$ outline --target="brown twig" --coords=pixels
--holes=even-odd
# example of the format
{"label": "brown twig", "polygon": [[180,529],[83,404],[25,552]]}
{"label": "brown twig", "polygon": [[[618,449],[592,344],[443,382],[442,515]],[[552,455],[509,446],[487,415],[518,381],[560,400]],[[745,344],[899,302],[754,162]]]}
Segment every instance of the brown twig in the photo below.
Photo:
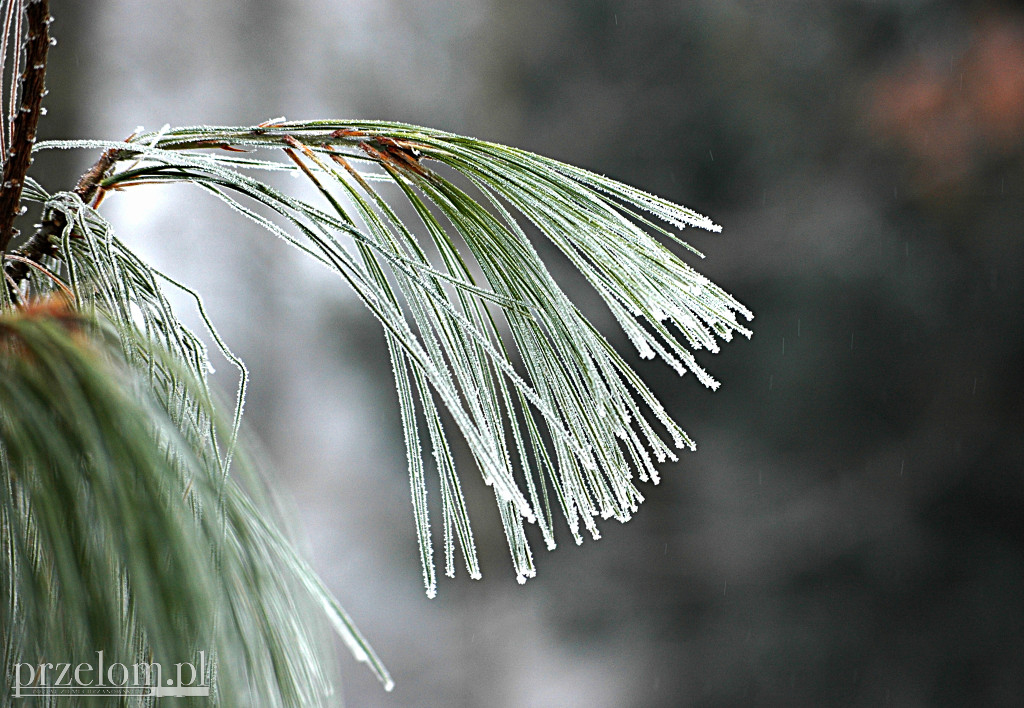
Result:
{"label": "brown twig", "polygon": [[80,179],[74,191],[86,204],[91,204],[96,198],[102,198],[100,192],[100,184],[108,175],[120,157],[120,151],[115,148],[110,148],[102,153],[99,159]]}

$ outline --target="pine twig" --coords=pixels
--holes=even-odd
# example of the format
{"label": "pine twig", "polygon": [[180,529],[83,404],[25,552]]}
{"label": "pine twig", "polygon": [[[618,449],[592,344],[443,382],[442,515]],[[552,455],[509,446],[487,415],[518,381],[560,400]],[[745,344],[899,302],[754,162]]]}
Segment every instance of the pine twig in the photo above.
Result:
{"label": "pine twig", "polygon": [[[60,236],[68,224],[64,213],[54,212],[49,217],[44,219],[30,238],[15,252],[20,258],[6,261],[4,268],[13,301],[18,303],[17,287],[27,276],[32,265],[39,264],[42,258],[56,254],[57,248],[53,238]],[[120,157],[120,150],[109,149],[102,153],[99,159],[80,179],[74,191],[84,203],[89,204],[100,195],[100,183],[108,174]]]}

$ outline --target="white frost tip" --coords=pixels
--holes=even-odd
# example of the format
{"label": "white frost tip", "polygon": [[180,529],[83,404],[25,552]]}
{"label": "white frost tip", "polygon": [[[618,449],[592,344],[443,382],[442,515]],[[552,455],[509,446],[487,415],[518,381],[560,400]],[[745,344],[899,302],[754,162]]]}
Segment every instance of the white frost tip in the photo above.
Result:
{"label": "white frost tip", "polygon": [[394,680],[389,677],[384,684],[384,691],[390,692],[394,689],[395,685]]}
{"label": "white frost tip", "polygon": [[526,577],[522,574],[517,574],[517,575],[516,579],[518,584],[523,585],[525,585],[526,581]]}
{"label": "white frost tip", "polygon": [[426,590],[426,594],[428,598],[429,599],[434,599],[436,596],[436,588],[429,588]]}
{"label": "white frost tip", "polygon": [[477,570],[470,573],[470,578],[474,580],[478,580],[482,579],[482,573],[478,570]]}

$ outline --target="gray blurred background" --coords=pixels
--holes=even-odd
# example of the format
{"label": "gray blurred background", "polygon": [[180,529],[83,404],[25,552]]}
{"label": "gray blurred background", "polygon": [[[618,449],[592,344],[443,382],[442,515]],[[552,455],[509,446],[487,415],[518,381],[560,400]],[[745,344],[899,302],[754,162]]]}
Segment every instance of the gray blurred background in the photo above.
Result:
{"label": "gray blurred background", "polygon": [[[314,562],[392,670],[398,687],[387,695],[364,668],[343,656],[344,697],[351,706],[990,706],[1019,704],[1024,686],[1024,489],[1022,435],[1024,152],[1024,11],[1016,4],[915,0],[755,1],[501,0],[143,1],[55,1],[47,137],[123,138],[137,127],[349,116],[409,121],[515,145],[591,168],[691,206],[725,226],[723,235],[686,234],[709,258],[696,266],[755,311],[754,336],[703,362],[725,383],[716,394],[658,364],[640,363],[641,372],[700,446],[666,471],[634,522],[603,526],[604,540],[576,548],[562,527],[558,551],[538,552],[539,578],[517,586],[495,512],[480,484],[470,486],[470,504],[483,557],[484,581],[443,580],[436,601],[423,595],[396,403],[380,329],[341,284],[196,190],[148,187],[112,196],[103,206],[122,236],[165,269],[202,291],[223,333],[253,372],[247,422],[263,442]],[[82,152],[40,156],[35,174],[50,189],[68,188],[96,156]],[[627,343],[599,310],[595,319],[621,346]]]}

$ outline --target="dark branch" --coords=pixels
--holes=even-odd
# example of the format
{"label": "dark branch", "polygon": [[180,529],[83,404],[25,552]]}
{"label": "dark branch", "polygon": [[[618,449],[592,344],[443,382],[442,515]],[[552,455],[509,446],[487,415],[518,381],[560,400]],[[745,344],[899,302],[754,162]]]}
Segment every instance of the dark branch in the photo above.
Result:
{"label": "dark branch", "polygon": [[0,253],[5,252],[11,241],[17,233],[13,225],[15,217],[19,215],[24,179],[32,160],[31,154],[35,139],[45,85],[46,62],[49,45],[48,27],[50,19],[47,0],[30,0],[25,10],[28,30],[24,41],[25,55],[25,69],[21,76],[19,86],[21,105],[14,120],[9,150],[4,163],[3,180],[0,190]]}

